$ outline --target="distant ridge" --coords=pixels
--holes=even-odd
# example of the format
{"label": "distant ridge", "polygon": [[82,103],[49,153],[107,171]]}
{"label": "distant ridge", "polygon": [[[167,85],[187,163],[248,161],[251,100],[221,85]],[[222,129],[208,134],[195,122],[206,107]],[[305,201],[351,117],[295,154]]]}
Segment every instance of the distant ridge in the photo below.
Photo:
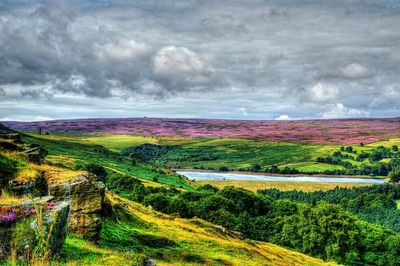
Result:
{"label": "distant ridge", "polygon": [[37,131],[39,127],[45,132],[99,134],[97,133],[112,134],[128,134],[150,136],[204,137],[209,138],[247,138],[274,141],[307,142],[318,144],[330,143],[343,145],[348,144],[370,143],[381,140],[400,136],[400,117],[395,118],[363,118],[320,120],[297,120],[287,121],[265,120],[245,120],[168,118],[105,118],[62,120],[58,120],[35,122],[3,122],[3,124],[15,130],[22,131]]}

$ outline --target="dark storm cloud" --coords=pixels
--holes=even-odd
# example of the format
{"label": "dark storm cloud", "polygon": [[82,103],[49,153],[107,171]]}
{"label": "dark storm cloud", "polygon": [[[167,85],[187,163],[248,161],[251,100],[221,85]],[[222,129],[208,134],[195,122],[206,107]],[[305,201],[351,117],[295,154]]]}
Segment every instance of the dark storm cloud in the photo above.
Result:
{"label": "dark storm cloud", "polygon": [[[392,116],[399,112],[400,89],[400,36],[397,29],[400,24],[400,6],[398,1],[364,0],[341,1],[331,0],[282,0],[249,0],[195,1],[177,0],[105,1],[63,1],[61,5],[48,1],[2,1],[0,15],[0,83],[4,90],[4,94],[34,100],[40,98],[82,96],[88,98],[99,98],[116,103],[123,99],[136,99],[146,103],[146,96],[160,101],[156,108],[172,110],[166,102],[170,98],[199,99],[196,105],[182,106],[181,113],[191,113],[208,105],[210,113],[218,112],[223,115],[235,111],[234,116],[260,117],[263,112],[268,118],[293,117],[375,116]],[[224,112],[210,98],[223,99]]]}
{"label": "dark storm cloud", "polygon": [[5,70],[0,73],[0,84],[41,85],[51,86],[55,91],[79,93],[95,97],[109,97],[113,95],[114,90],[126,93],[137,93],[160,97],[180,92],[214,87],[219,82],[210,63],[200,55],[184,47],[152,47],[144,43],[138,42],[122,33],[113,31],[103,24],[87,25],[80,10],[74,11],[68,7],[60,5],[42,5],[24,18],[14,17],[4,19],[1,29],[0,52],[0,67]]}

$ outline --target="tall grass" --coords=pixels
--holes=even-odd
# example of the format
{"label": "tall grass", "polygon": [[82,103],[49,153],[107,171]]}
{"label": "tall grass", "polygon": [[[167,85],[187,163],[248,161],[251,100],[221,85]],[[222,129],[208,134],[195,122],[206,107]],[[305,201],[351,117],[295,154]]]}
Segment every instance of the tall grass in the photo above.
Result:
{"label": "tall grass", "polygon": [[54,225],[54,222],[50,223],[47,227],[44,223],[44,219],[43,208],[42,204],[35,203],[35,199],[31,198],[35,211],[36,219],[37,223],[34,229],[36,240],[36,245],[32,251],[30,265],[49,265],[50,257],[50,241]]}

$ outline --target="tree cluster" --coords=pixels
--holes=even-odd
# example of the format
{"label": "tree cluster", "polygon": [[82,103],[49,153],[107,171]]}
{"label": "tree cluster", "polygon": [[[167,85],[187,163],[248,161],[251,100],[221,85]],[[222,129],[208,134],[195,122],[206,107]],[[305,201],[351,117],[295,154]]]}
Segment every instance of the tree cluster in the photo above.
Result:
{"label": "tree cluster", "polygon": [[[349,265],[398,265],[400,261],[399,256],[400,236],[388,228],[367,222],[345,210],[340,204],[332,200],[334,204],[320,200],[310,203],[306,201],[302,202],[285,198],[281,199],[275,196],[271,197],[268,193],[256,194],[247,190],[231,187],[226,187],[221,190],[210,185],[204,185],[193,191],[182,191],[172,188],[168,189],[163,187],[145,187],[138,179],[113,173],[107,177],[108,188],[128,198],[142,203],[164,213],[175,214],[185,218],[199,217],[211,222],[239,232],[248,238],[270,242],[290,248],[326,260],[332,260]],[[393,202],[373,197],[375,204],[380,204],[392,208]],[[390,193],[398,193],[397,189],[387,188],[381,188],[390,190]],[[358,203],[347,203],[355,207]],[[361,199],[365,204],[369,199]],[[343,199],[348,201],[347,196]]]}

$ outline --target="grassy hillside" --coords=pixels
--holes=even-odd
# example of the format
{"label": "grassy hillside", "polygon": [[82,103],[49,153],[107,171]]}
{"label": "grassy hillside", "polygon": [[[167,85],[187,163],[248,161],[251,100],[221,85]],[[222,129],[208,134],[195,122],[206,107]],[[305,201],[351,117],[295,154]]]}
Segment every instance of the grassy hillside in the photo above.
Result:
{"label": "grassy hillside", "polygon": [[[287,167],[305,173],[322,173],[326,171],[346,170],[343,165],[323,163],[318,161],[319,157],[331,156],[335,152],[340,151],[341,145],[323,145],[282,142],[273,142],[260,140],[242,139],[219,139],[168,137],[150,137],[122,135],[120,140],[118,135],[69,135],[70,140],[102,145],[114,151],[118,151],[127,154],[134,152],[144,144],[149,144],[164,150],[158,151],[151,147],[152,150],[142,150],[146,155],[145,162],[155,165],[176,168],[187,168],[218,169],[223,166],[233,170],[250,169],[257,164],[262,170],[275,165],[280,169]],[[343,160],[350,163],[356,167],[371,165],[370,160],[358,161],[357,156],[362,153],[370,153],[380,146],[390,148],[400,142],[398,138],[365,145],[352,145],[353,152],[341,151],[347,158]],[[53,136],[50,138],[65,138],[62,136]],[[387,163],[387,158],[381,161]],[[155,155],[149,156],[153,151]]]}
{"label": "grassy hillside", "polygon": [[[346,167],[344,165],[321,162],[317,159],[321,157],[329,157],[340,150],[342,146],[337,145],[307,144],[302,143],[274,142],[260,140],[242,139],[216,139],[172,137],[149,137],[129,135],[110,135],[66,134],[44,135],[32,134],[35,138],[46,145],[50,151],[49,162],[72,166],[87,160],[105,165],[106,167],[132,175],[134,170],[138,178],[150,180],[156,179],[163,183],[176,186],[184,186],[180,181],[174,181],[159,174],[155,175],[145,171],[149,164],[157,167],[176,168],[189,168],[212,169],[217,170],[223,167],[233,170],[241,170],[252,171],[256,165],[262,171],[276,165],[281,171],[287,167],[303,173],[324,173],[328,171],[345,171]],[[398,138],[365,145],[352,145],[353,152],[341,151],[345,158],[341,161],[351,163],[353,167],[360,168],[372,165],[368,159],[361,161],[357,160],[358,155],[362,153],[370,153],[380,146],[390,148],[400,142]],[[122,154],[129,155],[133,153],[137,165],[126,167],[133,164]],[[95,149],[95,153],[87,154],[81,152],[90,149]],[[102,149],[107,152],[96,153],[96,150]],[[391,161],[385,158],[380,161],[387,163]],[[138,168],[138,162],[146,163]],[[136,149],[142,149],[138,155]],[[143,154],[146,158],[140,158]]]}
{"label": "grassy hillside", "polygon": [[172,172],[167,169],[163,169],[152,167],[148,165],[136,163],[127,157],[107,149],[102,146],[91,143],[81,139],[81,136],[72,137],[64,136],[35,136],[25,135],[23,139],[25,143],[39,144],[47,150],[49,154],[45,159],[51,164],[73,169],[80,165],[91,163],[102,165],[112,171],[121,172],[125,174],[133,176],[143,180],[152,181],[156,180],[158,182],[164,184],[187,189],[191,189],[190,185],[188,181]]}
{"label": "grassy hillside", "polygon": [[108,192],[107,196],[113,205],[118,221],[111,219],[106,220],[101,234],[100,247],[94,246],[74,236],[68,238],[60,257],[59,262],[68,265],[107,265],[111,264],[118,265],[132,265],[133,261],[140,262],[146,257],[156,258],[158,265],[286,265],[335,265],[335,263],[325,263],[320,260],[267,243],[257,241],[243,240],[237,235],[207,222],[197,218],[189,219],[181,219],[151,210],[142,205],[119,197]]}

